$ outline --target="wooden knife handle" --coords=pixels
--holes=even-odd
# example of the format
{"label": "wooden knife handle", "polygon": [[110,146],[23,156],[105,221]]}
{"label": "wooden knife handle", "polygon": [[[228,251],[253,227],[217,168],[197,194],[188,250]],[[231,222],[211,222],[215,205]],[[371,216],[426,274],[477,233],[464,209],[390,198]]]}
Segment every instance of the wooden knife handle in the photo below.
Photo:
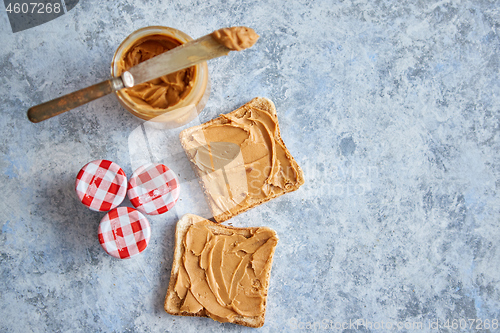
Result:
{"label": "wooden knife handle", "polygon": [[29,109],[27,114],[30,121],[34,123],[37,123],[55,116],[99,98],[111,93],[116,90],[123,88],[120,78],[112,78],[114,79],[107,80],[94,85],[44,103],[34,106]]}

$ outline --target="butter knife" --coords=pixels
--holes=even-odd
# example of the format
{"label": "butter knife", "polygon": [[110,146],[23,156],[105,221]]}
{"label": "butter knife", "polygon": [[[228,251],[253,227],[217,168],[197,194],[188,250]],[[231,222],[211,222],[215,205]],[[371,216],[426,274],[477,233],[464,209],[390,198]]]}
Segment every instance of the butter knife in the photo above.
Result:
{"label": "butter knife", "polygon": [[40,122],[60,114],[121,89],[133,87],[133,86],[177,71],[211,59],[227,55],[232,50],[213,38],[212,33],[195,40],[188,42],[168,51],[154,57],[135,66],[124,72],[121,76],[112,78],[107,80],[30,108],[27,114],[30,121],[34,123]]}

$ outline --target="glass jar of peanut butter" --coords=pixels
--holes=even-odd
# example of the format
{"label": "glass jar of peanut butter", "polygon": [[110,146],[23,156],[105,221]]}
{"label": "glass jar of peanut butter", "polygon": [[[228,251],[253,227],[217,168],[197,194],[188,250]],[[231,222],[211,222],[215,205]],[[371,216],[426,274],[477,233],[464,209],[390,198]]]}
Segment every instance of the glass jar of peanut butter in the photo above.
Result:
{"label": "glass jar of peanut butter", "polygon": [[[195,118],[203,109],[208,99],[210,93],[208,68],[207,63],[203,62],[194,66],[158,78],[135,86],[131,88],[126,88],[116,92],[117,99],[123,107],[134,115],[144,120],[160,123],[166,127],[174,128],[186,124]],[[168,50],[192,40],[190,36],[174,28],[158,26],[150,26],[138,30],[129,35],[120,45],[114,55],[111,65],[111,73],[113,77],[120,76],[123,72],[136,65]]]}

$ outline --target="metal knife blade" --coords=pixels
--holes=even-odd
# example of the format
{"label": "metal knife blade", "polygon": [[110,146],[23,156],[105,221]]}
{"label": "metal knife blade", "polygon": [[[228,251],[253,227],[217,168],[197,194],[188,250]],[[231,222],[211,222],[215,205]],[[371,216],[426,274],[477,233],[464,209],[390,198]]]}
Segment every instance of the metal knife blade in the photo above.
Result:
{"label": "metal knife blade", "polygon": [[214,58],[227,55],[230,50],[212,38],[211,34],[181,45],[164,53],[158,55],[131,68],[127,72],[130,74],[123,73],[121,77],[125,87],[129,88],[135,85],[155,79],[161,76],[176,72],[180,70]]}

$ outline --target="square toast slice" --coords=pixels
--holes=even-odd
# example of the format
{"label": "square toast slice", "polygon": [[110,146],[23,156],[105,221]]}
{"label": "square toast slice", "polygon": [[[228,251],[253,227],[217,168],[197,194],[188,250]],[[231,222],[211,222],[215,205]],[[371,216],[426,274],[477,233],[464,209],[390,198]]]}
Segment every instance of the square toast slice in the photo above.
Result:
{"label": "square toast slice", "polygon": [[239,228],[221,225],[192,214],[186,214],[177,223],[175,235],[175,248],[171,274],[164,306],[166,312],[173,315],[207,317],[222,322],[229,322],[250,327],[260,327],[264,324],[268,290],[273,256],[278,239],[274,231],[266,227]]}
{"label": "square toast slice", "polygon": [[223,222],[237,215],[283,194],[297,190],[304,182],[303,172],[285,145],[281,137],[279,125],[274,104],[271,100],[261,97],[256,97],[236,110],[200,125],[183,130],[180,134],[180,141],[200,182],[209,206],[216,222]]}

